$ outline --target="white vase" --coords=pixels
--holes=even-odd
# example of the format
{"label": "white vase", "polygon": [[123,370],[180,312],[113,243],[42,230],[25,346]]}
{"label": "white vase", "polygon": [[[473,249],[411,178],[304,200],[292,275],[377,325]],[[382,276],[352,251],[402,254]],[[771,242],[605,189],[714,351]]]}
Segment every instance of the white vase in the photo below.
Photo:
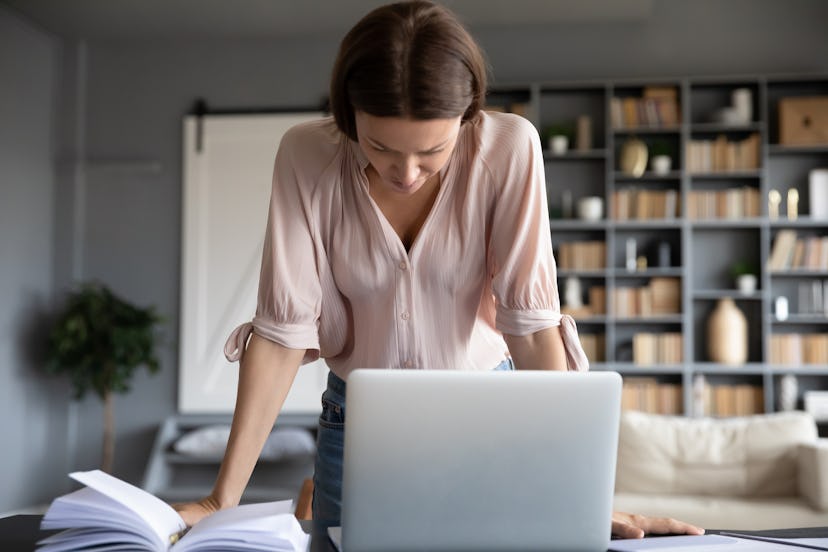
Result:
{"label": "white vase", "polygon": [[578,217],[583,220],[590,221],[599,221],[603,216],[603,199],[599,196],[588,196],[578,200],[577,207]]}
{"label": "white vase", "polygon": [[779,402],[778,406],[781,411],[791,411],[795,410],[796,406],[798,391],[798,382],[796,376],[789,374],[785,374],[780,381]]}
{"label": "white vase", "polygon": [[568,276],[565,281],[565,290],[564,294],[565,306],[569,309],[579,309],[583,307],[582,296],[582,291],[580,279],[576,276]]}
{"label": "white vase", "polygon": [[741,365],[746,363],[748,355],[747,346],[747,321],[745,316],[737,306],[732,298],[722,298],[717,304],[707,321],[707,342],[708,354],[711,361],[728,365]]}
{"label": "white vase", "polygon": [[737,277],[736,280],[737,287],[740,293],[747,295],[754,293],[756,291],[757,283],[757,277],[752,274],[742,274]]}
{"label": "white vase", "polygon": [[654,173],[658,175],[665,175],[669,173],[671,169],[672,162],[670,157],[666,155],[657,155],[651,158],[651,167]]}
{"label": "white vase", "polygon": [[569,141],[567,136],[563,135],[556,135],[549,138],[549,146],[552,153],[556,155],[560,155],[565,154],[568,149]]}

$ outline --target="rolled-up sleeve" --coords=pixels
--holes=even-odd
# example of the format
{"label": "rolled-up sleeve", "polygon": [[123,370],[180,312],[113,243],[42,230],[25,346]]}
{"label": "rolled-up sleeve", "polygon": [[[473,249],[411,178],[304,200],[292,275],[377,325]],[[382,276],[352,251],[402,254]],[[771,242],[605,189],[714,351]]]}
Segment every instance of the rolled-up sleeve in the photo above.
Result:
{"label": "rolled-up sleeve", "polygon": [[551,327],[560,326],[569,370],[588,370],[588,361],[581,346],[574,320],[567,315],[561,316],[556,266],[552,248],[543,160],[539,137],[534,127],[525,119],[514,117],[514,124],[498,140],[498,159],[489,166],[499,191],[494,212],[489,258],[493,290],[497,304],[496,328],[506,335],[523,336]]}
{"label": "rolled-up sleeve", "polygon": [[283,138],[276,156],[260,274],[256,314],[252,321],[238,326],[228,339],[225,348],[225,354],[230,361],[238,360],[242,356],[248,337],[253,333],[289,348],[310,350],[306,361],[318,357],[319,344],[318,321],[320,315],[322,291],[315,258],[315,240],[316,230],[313,226],[308,195],[302,191],[302,174],[294,156],[295,138],[290,130]]}
{"label": "rolled-up sleeve", "polygon": [[514,117],[514,124],[498,138],[498,157],[490,164],[499,191],[495,207],[491,237],[489,261],[493,280],[493,290],[497,303],[496,325],[501,332],[511,335],[523,336],[560,323],[560,307],[556,278],[556,269],[552,249],[548,217],[543,160],[537,133],[530,123],[524,119]]}

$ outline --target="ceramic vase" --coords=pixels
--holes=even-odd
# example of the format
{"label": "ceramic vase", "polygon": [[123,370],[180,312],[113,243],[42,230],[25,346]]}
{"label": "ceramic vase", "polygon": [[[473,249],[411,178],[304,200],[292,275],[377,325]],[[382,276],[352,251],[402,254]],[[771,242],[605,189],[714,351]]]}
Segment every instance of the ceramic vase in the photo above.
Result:
{"label": "ceramic vase", "polygon": [[757,287],[757,279],[756,275],[752,274],[743,274],[736,277],[736,282],[737,288],[742,294],[749,295],[755,292]]}
{"label": "ceramic vase", "polygon": [[550,149],[554,155],[562,155],[566,153],[568,149],[569,145],[569,141],[567,136],[563,135],[554,135],[549,139],[549,143]]}
{"label": "ceramic vase", "polygon": [[656,155],[651,160],[651,167],[653,171],[656,175],[664,175],[669,174],[671,169],[672,161],[670,157],[666,155]]}
{"label": "ceramic vase", "polygon": [[708,319],[707,326],[707,338],[708,354],[711,361],[728,365],[743,365],[747,360],[747,321],[745,316],[737,306],[732,298],[724,298],[719,301]]}
{"label": "ceramic vase", "polygon": [[786,374],[780,379],[779,408],[782,411],[793,411],[796,407],[798,391],[798,382],[796,377],[791,374]]}

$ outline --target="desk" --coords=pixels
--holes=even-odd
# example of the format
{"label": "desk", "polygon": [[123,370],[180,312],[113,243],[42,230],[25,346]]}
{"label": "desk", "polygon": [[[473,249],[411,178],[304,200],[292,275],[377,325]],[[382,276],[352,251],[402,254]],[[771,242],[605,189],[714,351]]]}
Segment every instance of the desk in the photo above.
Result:
{"label": "desk", "polygon": [[[4,518],[0,518],[0,549],[4,552],[33,552],[36,541],[44,535],[40,535],[39,526],[42,515],[18,515]],[[779,538],[817,538],[828,537],[828,527],[791,529],[764,531],[738,531],[742,533]],[[311,552],[336,552],[327,535],[317,535],[312,535]],[[300,521],[302,527],[307,531],[311,531],[311,521]],[[718,531],[712,530],[708,533],[715,533]]]}
{"label": "desk", "polygon": [[[54,532],[40,532],[39,527],[42,515],[17,515],[0,519],[0,552],[32,552],[35,548],[35,543],[41,538]],[[330,541],[326,534],[321,536],[312,534],[311,545],[311,552],[336,552],[335,548]],[[302,528],[307,532],[311,532],[311,521],[300,521]]]}

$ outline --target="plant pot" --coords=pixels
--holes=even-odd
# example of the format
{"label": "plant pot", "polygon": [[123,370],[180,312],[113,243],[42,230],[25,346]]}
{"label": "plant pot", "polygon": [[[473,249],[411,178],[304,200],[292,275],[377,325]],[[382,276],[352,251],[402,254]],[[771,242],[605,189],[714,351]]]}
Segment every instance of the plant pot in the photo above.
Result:
{"label": "plant pot", "polygon": [[757,287],[757,277],[752,274],[743,274],[736,277],[736,282],[737,288],[739,292],[746,295],[751,294],[755,292]]}
{"label": "plant pot", "polygon": [[599,196],[587,196],[579,200],[577,205],[578,217],[583,220],[590,221],[597,221],[602,219],[603,215],[603,199]]}
{"label": "plant pot", "polygon": [[549,142],[549,147],[552,153],[556,155],[561,155],[566,153],[568,149],[569,145],[569,140],[567,136],[563,135],[555,135],[550,137]]}
{"label": "plant pot", "polygon": [[651,167],[654,173],[658,175],[665,175],[669,173],[671,169],[672,161],[670,157],[666,155],[655,155],[651,160]]}

